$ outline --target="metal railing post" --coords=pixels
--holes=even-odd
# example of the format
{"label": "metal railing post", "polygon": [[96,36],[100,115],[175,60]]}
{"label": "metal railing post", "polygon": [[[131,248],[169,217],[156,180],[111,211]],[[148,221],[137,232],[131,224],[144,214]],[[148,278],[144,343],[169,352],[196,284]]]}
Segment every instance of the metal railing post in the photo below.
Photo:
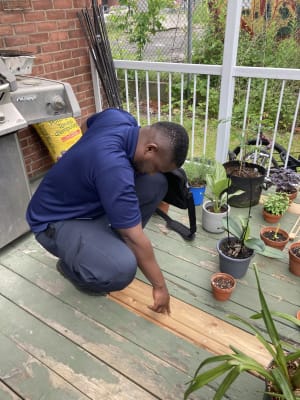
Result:
{"label": "metal railing post", "polygon": [[226,22],[222,69],[219,111],[218,119],[219,121],[217,133],[216,152],[216,159],[222,163],[226,161],[229,148],[230,136],[231,121],[233,102],[235,79],[233,74],[236,63],[239,36],[242,0],[228,0]]}

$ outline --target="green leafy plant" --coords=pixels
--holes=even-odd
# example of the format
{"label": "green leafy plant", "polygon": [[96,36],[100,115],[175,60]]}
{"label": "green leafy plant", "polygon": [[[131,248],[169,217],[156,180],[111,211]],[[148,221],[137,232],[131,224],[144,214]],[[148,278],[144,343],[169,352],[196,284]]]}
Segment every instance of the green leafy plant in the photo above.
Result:
{"label": "green leafy plant", "polygon": [[206,191],[205,195],[213,204],[213,211],[216,213],[221,212],[222,207],[224,207],[227,203],[228,199],[234,196],[242,194],[243,192],[241,189],[232,194],[228,195],[226,191],[231,184],[231,180],[227,177],[225,168],[221,163],[216,161],[215,166],[213,173],[208,173],[205,178],[206,182]]}
{"label": "green leafy plant", "polygon": [[[238,258],[240,253],[244,250],[244,247],[254,250],[257,253],[268,257],[275,258],[282,258],[283,256],[281,251],[266,245],[261,238],[255,238],[251,237],[250,232],[250,220],[251,216],[249,214],[247,217],[237,216],[228,216],[223,218],[223,225],[225,229],[228,233],[228,247],[231,248],[231,252],[230,256],[234,258]],[[233,236],[235,239],[234,243],[230,240],[230,236]]]}
{"label": "green leafy plant", "polygon": [[[258,270],[254,263],[254,268],[261,308],[261,312],[251,316],[251,319],[262,319],[269,338],[267,340],[256,326],[244,318],[232,315],[229,317],[242,323],[252,331],[272,357],[273,362],[271,368],[266,368],[254,359],[231,345],[232,354],[207,357],[199,366],[184,395],[184,400],[188,399],[189,395],[206,385],[227,372],[227,374],[215,393],[214,400],[221,400],[229,388],[242,372],[254,372],[265,379],[271,396],[275,396],[287,400],[293,400],[300,399],[300,349],[292,347],[287,353],[284,348],[284,342],[281,340],[273,319],[273,315],[294,323],[300,327],[299,320],[287,314],[275,312],[271,314],[260,284]],[[202,367],[218,362],[218,365],[212,367],[204,372],[201,371]],[[292,363],[294,368],[289,368]]]}
{"label": "green leafy plant", "polygon": [[187,160],[184,164],[183,169],[185,170],[190,186],[201,186],[206,184],[206,180],[209,175],[213,172],[214,168],[214,162],[211,160],[207,159],[203,157],[204,158],[198,158],[191,160]]}
{"label": "green leafy plant", "polygon": [[263,207],[265,211],[274,215],[283,215],[287,210],[289,206],[289,198],[287,194],[283,192],[278,192],[274,193],[269,193],[263,204]]}

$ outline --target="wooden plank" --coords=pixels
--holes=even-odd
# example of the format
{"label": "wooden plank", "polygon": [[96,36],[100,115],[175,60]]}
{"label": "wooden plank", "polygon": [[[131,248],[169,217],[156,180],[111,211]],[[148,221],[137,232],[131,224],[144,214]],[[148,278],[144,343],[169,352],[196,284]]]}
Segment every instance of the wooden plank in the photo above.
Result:
{"label": "wooden plank", "polygon": [[[117,356],[123,360],[129,358],[132,352],[137,371],[132,368],[129,361],[129,368],[122,366],[121,370],[125,370],[129,378],[132,374],[134,380],[143,374],[143,366],[156,371],[157,376],[153,375],[153,384],[157,386],[157,390],[164,387],[161,382],[166,378],[173,389],[162,393],[162,398],[166,400],[165,393],[169,392],[169,398],[177,399],[182,397],[183,388],[198,366],[200,361],[209,356],[207,352],[185,340],[136,315],[114,302],[103,298],[91,298],[80,293],[68,282],[59,275],[55,268],[55,260],[42,252],[32,251],[32,242],[28,247],[22,257],[19,251],[10,256],[8,255],[2,260],[17,272],[54,295],[59,297],[73,308],[77,317],[83,313],[88,317],[121,335],[122,339],[127,338],[130,343],[129,347],[124,340],[119,343],[114,341],[114,335],[111,340],[107,337],[107,343],[111,344],[112,348],[110,357],[104,353],[98,357],[105,360],[111,365],[117,365],[118,361],[110,362],[116,347],[120,347]],[[245,393],[246,386],[247,400],[256,400],[264,390],[263,382],[247,374],[242,374],[229,391],[230,400],[239,400]],[[49,318],[54,320],[59,325],[70,325],[69,318],[73,319],[73,312],[68,312],[64,319],[60,316],[56,316],[53,312],[53,307],[60,310],[60,306],[49,302]],[[98,328],[95,335],[91,338],[90,327],[83,326],[81,336],[88,337],[87,342],[98,342],[98,336],[103,337],[102,329]],[[220,381],[216,381],[210,386],[204,388],[195,398],[212,399],[212,388],[218,387]],[[185,374],[182,378],[176,377],[169,366],[165,369],[163,365],[170,365]],[[49,267],[31,258],[31,256],[41,254],[44,262],[49,262]],[[18,289],[24,293],[25,298],[32,295],[29,289],[24,291],[23,284],[21,288],[11,288],[11,293]],[[144,350],[148,350],[151,353],[134,351],[131,343],[135,343]],[[161,366],[155,362],[155,357],[163,359],[165,363]],[[145,381],[144,386],[148,386],[149,373],[144,377]],[[128,351],[124,353],[123,347],[127,347]],[[37,295],[37,302],[41,301]],[[0,292],[3,290],[0,283]],[[180,385],[184,382],[184,386]]]}
{"label": "wooden plank", "polygon": [[0,381],[0,396],[1,400],[22,400],[21,397],[20,397],[9,388],[10,387],[4,384],[4,383]]}
{"label": "wooden plank", "polygon": [[[125,376],[136,384],[160,399],[167,400],[177,400],[179,395],[182,396],[189,377],[180,370],[129,341],[100,324],[90,319],[80,312],[70,307],[44,291],[31,284],[16,274],[15,274],[0,265],[0,292],[6,297],[56,331],[75,343]],[[89,298],[90,307],[102,302],[102,307],[111,300],[104,298]],[[56,285],[56,290],[62,290],[67,281],[62,280],[60,287]],[[62,279],[59,276],[56,283]],[[211,388],[206,389],[211,393]],[[195,399],[200,398],[195,395]]]}
{"label": "wooden plank", "polygon": [[[88,400],[89,398],[83,393],[77,390],[67,382],[25,351],[17,347],[15,343],[0,332],[0,349],[1,353],[0,362],[0,376],[2,381],[19,394],[20,398],[33,399],[33,400],[47,398],[47,400],[56,400],[60,399],[77,400]],[[14,397],[7,397],[9,399],[14,399]],[[4,393],[7,393],[2,386]],[[1,400],[6,397],[1,397]],[[17,395],[15,398],[18,399]]]}
{"label": "wooden plank", "polygon": [[269,354],[257,339],[257,338],[250,334],[183,302],[175,298],[171,298],[171,302],[172,312],[170,316],[155,313],[148,308],[149,297],[151,299],[151,286],[147,285],[139,280],[135,279],[133,283],[123,290],[118,292],[111,292],[110,297],[155,323],[160,325],[208,350],[213,353],[218,354],[233,353],[229,346],[233,344],[242,351],[251,356],[266,367],[270,362],[272,358]]}
{"label": "wooden plank", "polygon": [[[156,398],[118,373],[89,353],[62,335],[58,334],[52,329],[17,306],[1,296],[0,297],[0,310],[1,314],[0,325],[0,331],[12,339],[16,346],[20,348],[40,362],[50,370],[56,373],[79,391],[84,394],[90,399],[96,400],[100,399],[115,400],[129,400],[136,398],[143,400],[152,400]],[[13,315],[13,320],[9,317]]]}

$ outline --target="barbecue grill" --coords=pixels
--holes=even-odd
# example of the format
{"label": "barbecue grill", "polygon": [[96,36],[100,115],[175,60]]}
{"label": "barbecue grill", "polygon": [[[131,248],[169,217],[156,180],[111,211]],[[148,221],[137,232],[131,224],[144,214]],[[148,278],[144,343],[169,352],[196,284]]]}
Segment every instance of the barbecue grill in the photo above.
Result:
{"label": "barbecue grill", "polygon": [[[25,213],[31,193],[17,134],[18,130],[35,123],[64,118],[80,116],[80,109],[70,84],[26,75],[16,76],[1,57],[0,49],[0,249],[29,230],[25,218]],[[7,57],[7,51],[4,56]]]}

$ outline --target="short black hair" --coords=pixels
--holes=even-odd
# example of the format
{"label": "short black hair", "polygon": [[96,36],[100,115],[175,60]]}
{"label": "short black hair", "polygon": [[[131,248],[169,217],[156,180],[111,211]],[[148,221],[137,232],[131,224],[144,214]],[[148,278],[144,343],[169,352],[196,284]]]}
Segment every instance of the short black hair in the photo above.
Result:
{"label": "short black hair", "polygon": [[159,131],[168,138],[172,147],[173,153],[172,161],[176,164],[177,168],[181,167],[186,159],[188,151],[189,143],[189,138],[187,132],[183,126],[179,124],[167,121],[161,121],[153,124],[152,127]]}

